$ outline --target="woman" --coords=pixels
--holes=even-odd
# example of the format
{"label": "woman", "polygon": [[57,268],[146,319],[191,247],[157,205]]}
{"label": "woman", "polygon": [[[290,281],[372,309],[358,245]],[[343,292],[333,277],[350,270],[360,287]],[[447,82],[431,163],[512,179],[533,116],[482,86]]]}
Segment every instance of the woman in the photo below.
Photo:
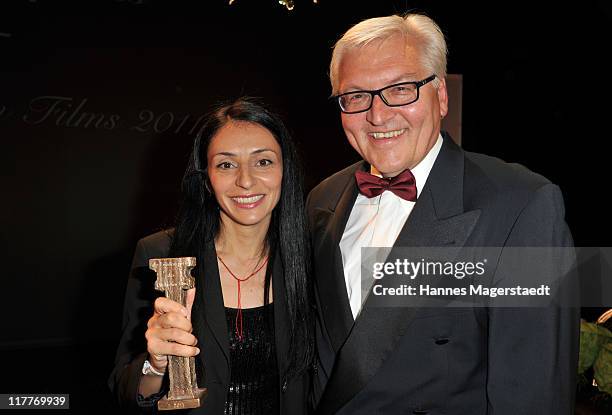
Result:
{"label": "woman", "polygon": [[[213,112],[197,139],[182,184],[184,198],[174,231],[160,232],[140,240],[137,246],[126,294],[123,333],[117,354],[116,365],[109,381],[110,386],[122,406],[142,409],[155,407],[157,401],[167,390],[167,355],[195,356],[199,386],[209,389],[204,404],[190,413],[203,414],[300,414],[306,412],[310,365],[313,353],[313,330],[310,306],[310,288],[307,280],[309,259],[303,209],[303,190],[294,145],[285,127],[278,117],[250,99],[240,99]],[[148,259],[158,257],[177,257],[196,256],[197,264],[192,273],[196,280],[196,288],[188,291],[186,308],[154,292],[155,275],[148,269]]]}

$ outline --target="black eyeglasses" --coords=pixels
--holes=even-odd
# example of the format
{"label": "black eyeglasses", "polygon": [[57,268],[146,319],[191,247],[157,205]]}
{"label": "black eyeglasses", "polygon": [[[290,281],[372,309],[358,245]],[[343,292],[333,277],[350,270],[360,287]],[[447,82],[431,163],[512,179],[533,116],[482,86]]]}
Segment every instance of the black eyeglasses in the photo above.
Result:
{"label": "black eyeglasses", "polygon": [[353,114],[367,111],[371,108],[375,95],[379,96],[386,105],[392,107],[404,106],[412,103],[418,100],[419,96],[419,89],[436,78],[435,74],[427,78],[420,81],[410,82],[404,82],[390,85],[380,89],[368,91],[364,90],[347,92],[333,97],[338,103],[342,112],[348,114]]}

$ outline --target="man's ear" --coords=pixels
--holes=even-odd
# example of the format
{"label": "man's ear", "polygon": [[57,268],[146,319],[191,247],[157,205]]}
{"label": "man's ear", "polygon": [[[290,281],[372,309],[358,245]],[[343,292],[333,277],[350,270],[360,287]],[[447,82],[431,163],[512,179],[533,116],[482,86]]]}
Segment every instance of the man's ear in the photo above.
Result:
{"label": "man's ear", "polygon": [[438,99],[439,100],[440,114],[441,118],[443,118],[447,115],[448,109],[448,97],[446,85],[446,79],[440,79],[437,91]]}

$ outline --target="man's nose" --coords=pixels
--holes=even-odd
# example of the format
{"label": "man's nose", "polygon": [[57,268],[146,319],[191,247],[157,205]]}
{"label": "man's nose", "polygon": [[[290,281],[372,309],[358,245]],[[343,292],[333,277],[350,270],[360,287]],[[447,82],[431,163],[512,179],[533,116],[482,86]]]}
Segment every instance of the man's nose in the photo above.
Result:
{"label": "man's nose", "polygon": [[248,189],[253,186],[255,180],[253,175],[249,166],[241,166],[238,171],[238,174],[236,178],[236,185],[241,188]]}
{"label": "man's nose", "polygon": [[366,117],[367,121],[373,125],[384,125],[389,119],[393,117],[392,108],[388,106],[383,102],[381,96],[375,95],[370,109],[367,112]]}

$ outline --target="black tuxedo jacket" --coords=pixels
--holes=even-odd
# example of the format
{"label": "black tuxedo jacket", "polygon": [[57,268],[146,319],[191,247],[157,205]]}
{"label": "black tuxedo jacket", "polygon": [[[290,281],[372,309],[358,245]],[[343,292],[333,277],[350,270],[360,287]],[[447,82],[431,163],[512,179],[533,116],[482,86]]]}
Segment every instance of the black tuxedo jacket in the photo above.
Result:
{"label": "black tuxedo jacket", "polygon": [[[145,338],[146,324],[152,313],[154,300],[162,294],[154,290],[155,273],[148,268],[148,259],[168,257],[171,236],[163,230],[140,240],[137,245],[126,290],[123,321],[123,332],[118,349],[114,369],[109,380],[109,385],[120,406],[139,412],[150,412],[145,408],[139,408],[136,401],[143,363],[147,356]],[[208,395],[203,406],[197,409],[176,411],[181,414],[223,415],[230,377],[229,338],[214,246],[210,244],[206,249],[204,260],[207,275],[196,284],[196,298],[192,315],[192,322],[201,352],[199,356],[205,376],[198,378],[199,386],[208,388]],[[311,383],[308,373],[298,377],[287,377],[288,352],[289,344],[284,281],[280,257],[274,261],[272,276],[275,334],[280,387],[279,396],[281,414],[305,414],[307,410],[309,387]],[[196,304],[201,307],[202,313],[196,312]],[[198,332],[197,327],[203,328]]]}
{"label": "black tuxedo jacket", "polygon": [[[358,192],[354,178],[354,171],[367,168],[364,162],[359,162],[329,177],[312,190],[306,202],[313,247],[318,318],[317,341],[319,360],[314,390],[318,414],[509,414],[571,414],[573,409],[579,334],[579,311],[575,308],[392,308],[370,307],[368,298],[356,320],[352,316],[347,295],[339,243]],[[572,246],[571,235],[565,222],[562,196],[557,186],[519,165],[506,163],[492,157],[463,151],[444,133],[443,145],[413,210],[395,242],[395,247],[408,246],[503,247]]]}

